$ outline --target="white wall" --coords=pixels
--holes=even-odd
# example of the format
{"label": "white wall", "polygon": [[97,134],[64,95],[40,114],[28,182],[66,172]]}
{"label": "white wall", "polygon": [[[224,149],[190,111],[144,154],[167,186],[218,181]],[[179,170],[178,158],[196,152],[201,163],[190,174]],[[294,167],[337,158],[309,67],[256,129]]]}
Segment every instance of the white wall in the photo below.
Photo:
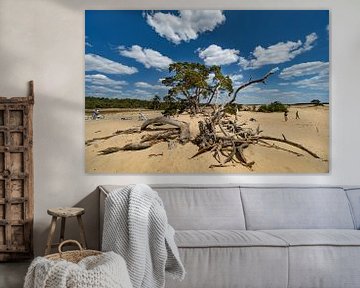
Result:
{"label": "white wall", "polygon": [[[212,0],[175,1],[161,0],[154,1],[126,0],[103,1],[49,0],[0,0],[0,96],[25,96],[27,89],[26,81],[34,79],[36,91],[34,121],[35,197],[35,245],[36,253],[42,253],[50,219],[46,212],[46,208],[56,206],[72,206],[76,204],[86,207],[87,213],[85,219],[87,236],[92,247],[96,246],[97,239],[96,194],[92,193],[99,184],[156,183],[286,183],[296,184],[355,185],[360,184],[360,158],[359,154],[360,140],[360,95],[359,91],[360,59],[360,0],[354,0],[254,0],[248,1],[228,0],[224,1]],[[331,172],[326,175],[218,175],[88,175],[84,173],[84,18],[84,9],[162,9],[160,8],[177,9],[181,8],[236,9],[329,9],[331,17],[331,153]]]}

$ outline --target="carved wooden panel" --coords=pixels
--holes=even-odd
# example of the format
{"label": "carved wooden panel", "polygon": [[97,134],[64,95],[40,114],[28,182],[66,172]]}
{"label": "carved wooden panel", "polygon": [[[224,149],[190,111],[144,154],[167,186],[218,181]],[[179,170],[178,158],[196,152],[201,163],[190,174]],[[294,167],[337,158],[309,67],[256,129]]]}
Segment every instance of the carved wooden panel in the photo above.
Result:
{"label": "carved wooden panel", "polygon": [[26,97],[11,97],[13,98],[0,97],[0,261],[5,261],[22,259],[32,257],[33,252],[32,237],[33,215],[33,171],[32,148],[33,140],[32,115],[34,99],[33,88],[33,83],[31,80],[30,85],[30,95]]}

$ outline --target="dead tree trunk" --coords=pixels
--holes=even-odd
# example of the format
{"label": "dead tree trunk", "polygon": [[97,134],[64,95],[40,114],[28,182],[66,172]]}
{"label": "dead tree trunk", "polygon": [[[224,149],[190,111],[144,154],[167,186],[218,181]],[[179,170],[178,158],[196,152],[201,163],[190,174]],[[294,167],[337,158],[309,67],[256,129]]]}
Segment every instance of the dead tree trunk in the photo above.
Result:
{"label": "dead tree trunk", "polygon": [[189,142],[190,138],[190,132],[189,123],[184,122],[169,118],[161,116],[159,117],[158,117],[146,120],[141,126],[140,131],[145,130],[149,125],[157,123],[164,124],[166,124],[174,126],[180,129],[180,134],[179,139],[182,144]]}

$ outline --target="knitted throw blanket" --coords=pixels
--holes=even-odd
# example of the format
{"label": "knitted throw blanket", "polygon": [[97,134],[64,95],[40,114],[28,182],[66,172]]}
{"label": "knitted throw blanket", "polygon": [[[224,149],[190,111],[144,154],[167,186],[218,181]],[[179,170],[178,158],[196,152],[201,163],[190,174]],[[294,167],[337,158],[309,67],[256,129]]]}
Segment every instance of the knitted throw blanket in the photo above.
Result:
{"label": "knitted throw blanket", "polygon": [[160,288],[165,287],[165,271],[170,274],[173,278],[181,280],[184,278],[185,272],[179,256],[178,249],[174,241],[174,229],[168,224],[166,213],[164,209],[162,201],[156,191],[152,190],[149,186],[142,184],[137,185],[131,185],[113,192],[105,199],[105,207],[104,224],[102,246],[102,251],[113,251],[121,255],[126,261],[131,281],[134,288]]}
{"label": "knitted throw blanket", "polygon": [[112,252],[111,252],[96,256],[90,256],[83,259],[77,264],[63,260],[57,261],[52,260],[42,257],[38,257],[34,259],[29,268],[25,278],[24,288],[82,288],[94,287],[101,288],[132,288],[132,287],[124,259],[120,256]]}

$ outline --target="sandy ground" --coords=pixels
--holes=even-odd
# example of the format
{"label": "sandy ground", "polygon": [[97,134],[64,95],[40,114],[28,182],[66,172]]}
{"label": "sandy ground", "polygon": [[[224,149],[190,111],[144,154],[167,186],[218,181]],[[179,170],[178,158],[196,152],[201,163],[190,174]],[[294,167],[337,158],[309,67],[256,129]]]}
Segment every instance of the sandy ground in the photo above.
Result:
{"label": "sandy ground", "polygon": [[[305,152],[276,142],[280,147],[289,148],[304,155],[298,156],[285,151],[254,145],[249,146],[244,153],[249,161],[256,161],[251,170],[239,164],[233,166],[209,168],[211,164],[218,164],[210,153],[203,154],[193,159],[189,159],[198,151],[198,147],[190,143],[184,145],[178,144],[174,147],[170,147],[167,143],[160,143],[142,151],[122,151],[106,155],[100,155],[100,151],[109,147],[120,147],[132,142],[138,142],[141,136],[148,133],[125,135],[118,135],[105,140],[96,140],[85,146],[86,160],[86,173],[93,173],[221,173],[327,173],[329,169],[328,157],[329,153],[329,106],[320,106],[316,107],[307,105],[289,107],[289,120],[285,123],[283,113],[264,113],[245,111],[239,112],[239,119],[255,129],[259,124],[263,135],[283,138],[282,133],[289,140],[299,143],[319,155],[322,159],[316,159]],[[142,122],[138,118],[139,110],[127,110],[127,111],[107,113],[104,120],[85,120],[86,134],[86,141],[111,135],[116,131],[140,126]],[[202,118],[198,117],[191,118],[187,115],[181,115],[176,119],[189,122],[192,136],[196,136],[198,121]],[[161,116],[161,112],[144,110],[141,112],[149,118]],[[299,111],[300,119],[295,119],[295,111]],[[252,118],[257,121],[248,121]]]}

